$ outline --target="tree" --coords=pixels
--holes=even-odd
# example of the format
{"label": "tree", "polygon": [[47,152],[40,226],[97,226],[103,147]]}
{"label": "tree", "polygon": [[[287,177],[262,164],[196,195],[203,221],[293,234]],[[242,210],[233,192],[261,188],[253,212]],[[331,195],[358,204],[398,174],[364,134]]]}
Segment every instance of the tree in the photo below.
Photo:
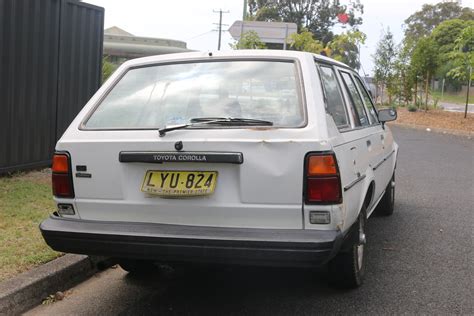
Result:
{"label": "tree", "polygon": [[394,63],[394,74],[392,80],[393,94],[396,95],[399,101],[404,101],[405,105],[408,105],[408,102],[412,100],[412,91],[414,83],[415,78],[411,74],[410,61],[410,57],[409,51],[400,46],[397,49],[398,54]]}
{"label": "tree", "polygon": [[335,36],[334,39],[325,46],[321,41],[315,40],[313,34],[308,30],[303,28],[301,32],[297,34],[292,34],[290,38],[290,48],[300,51],[304,51],[327,56],[347,64],[351,67],[356,69],[360,68],[359,52],[358,48],[359,44],[363,44],[366,38],[365,34],[359,31],[349,31]]}
{"label": "tree", "polygon": [[450,19],[452,20],[447,20],[441,23],[433,29],[431,36],[436,43],[439,49],[439,53],[443,55],[450,53],[454,50],[455,44],[455,39],[459,37],[461,33],[466,27],[470,25],[474,25],[474,21],[464,21],[460,19]]}
{"label": "tree", "polygon": [[303,28],[300,33],[295,33],[290,36],[290,47],[298,51],[302,51],[309,52],[317,54],[321,54],[324,50],[326,56],[330,54],[325,51],[325,47],[321,41],[315,40],[312,33],[307,30],[308,29]]}
{"label": "tree", "polygon": [[[462,31],[455,41],[455,46],[453,51],[450,55],[454,67],[447,73],[448,76],[457,80],[464,82],[468,81],[469,73],[470,73],[469,68],[474,68],[474,25],[471,25],[462,30]],[[471,71],[471,80],[474,80],[474,75]]]}
{"label": "tree", "polygon": [[346,64],[355,69],[359,69],[361,65],[359,55],[359,46],[365,43],[366,36],[363,32],[356,30],[349,30],[351,31],[344,32],[338,35],[335,35],[332,41],[327,44],[330,50],[330,57],[331,57]]}
{"label": "tree", "polygon": [[458,19],[453,19],[442,22],[434,29],[431,36],[436,43],[438,48],[439,60],[439,65],[436,73],[436,77],[441,78],[446,78],[449,85],[454,86],[459,86],[464,83],[457,78],[460,76],[449,76],[447,75],[450,70],[457,67],[453,61],[457,58],[453,55],[453,51],[455,51],[456,44],[455,40],[459,37],[465,28],[469,26],[474,26],[474,21],[465,21]]}
{"label": "tree", "polygon": [[108,55],[103,58],[102,65],[102,83],[104,83],[113,73],[117,68],[117,66],[109,61]]}
{"label": "tree", "polygon": [[349,0],[349,5],[341,5],[339,0],[249,0],[249,13],[252,19],[259,21],[280,21],[296,23],[298,27],[298,33],[304,28],[311,32],[315,38],[325,44],[329,43],[334,38],[334,34],[331,28],[337,24],[344,26],[348,25],[352,28],[356,27],[362,23],[362,19],[359,15],[363,13],[363,6],[359,0]]}
{"label": "tree", "polygon": [[456,2],[441,2],[433,5],[427,4],[423,5],[421,10],[414,13],[404,21],[405,25],[405,41],[414,46],[414,43],[419,39],[430,35],[434,28],[444,21],[452,19],[461,19],[467,21],[474,20],[474,10],[467,7],[463,8]]}
{"label": "tree", "polygon": [[265,49],[266,47],[265,43],[261,41],[260,37],[258,36],[257,32],[253,31],[248,31],[243,33],[240,39],[235,43],[230,45],[232,49]]}
{"label": "tree", "polygon": [[[395,62],[397,53],[393,35],[388,28],[382,36],[377,45],[375,54],[372,56],[374,63],[374,76],[375,82],[381,86],[381,101],[383,104],[383,96],[384,86],[387,86],[391,92],[393,92],[394,87],[390,86],[395,70]],[[392,93],[390,93],[389,96],[389,103],[391,103],[391,99]]]}
{"label": "tree", "polygon": [[[438,61],[438,49],[434,40],[430,37],[426,37],[419,40],[414,48],[413,53],[411,59],[411,67],[413,75],[417,84],[418,78],[422,78],[425,84],[425,105],[427,110],[428,102],[429,83],[435,72],[437,67]],[[417,92],[415,90],[415,95]],[[415,98],[416,101],[416,95]]]}

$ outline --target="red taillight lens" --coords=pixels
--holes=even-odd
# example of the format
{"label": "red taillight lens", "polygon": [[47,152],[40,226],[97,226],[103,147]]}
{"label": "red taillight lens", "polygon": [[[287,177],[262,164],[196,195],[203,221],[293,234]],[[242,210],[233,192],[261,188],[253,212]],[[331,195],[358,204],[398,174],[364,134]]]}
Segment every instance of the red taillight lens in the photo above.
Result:
{"label": "red taillight lens", "polygon": [[52,177],[52,181],[53,195],[57,197],[69,198],[73,197],[72,188],[70,177],[68,174],[55,174],[53,173]]}
{"label": "red taillight lens", "polygon": [[307,200],[310,202],[335,203],[339,203],[341,199],[341,193],[339,179],[338,177],[328,177],[326,178],[309,178],[307,181]]}
{"label": "red taillight lens", "polygon": [[306,186],[305,198],[307,204],[337,204],[342,202],[342,197],[340,179],[336,159],[333,153],[325,153],[323,154],[311,154],[307,156],[305,176]]}
{"label": "red taillight lens", "polygon": [[52,175],[52,183],[53,195],[57,197],[64,198],[74,198],[74,194],[72,180],[72,174],[70,168],[70,164],[69,155],[64,153],[58,153],[53,156]]}

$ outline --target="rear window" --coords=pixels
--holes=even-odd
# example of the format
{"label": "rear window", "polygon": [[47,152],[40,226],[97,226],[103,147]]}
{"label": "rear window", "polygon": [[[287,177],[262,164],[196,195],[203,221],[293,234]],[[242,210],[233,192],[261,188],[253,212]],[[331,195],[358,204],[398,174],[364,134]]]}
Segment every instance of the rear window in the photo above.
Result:
{"label": "rear window", "polygon": [[[298,127],[304,125],[304,115],[295,63],[288,61],[266,61],[217,61],[158,65],[132,69],[127,72],[96,108],[85,123],[85,127],[91,129],[150,129],[173,125],[188,123],[192,118],[209,117],[226,117],[258,119],[272,121],[275,127]],[[208,124],[205,128],[220,128]]]}

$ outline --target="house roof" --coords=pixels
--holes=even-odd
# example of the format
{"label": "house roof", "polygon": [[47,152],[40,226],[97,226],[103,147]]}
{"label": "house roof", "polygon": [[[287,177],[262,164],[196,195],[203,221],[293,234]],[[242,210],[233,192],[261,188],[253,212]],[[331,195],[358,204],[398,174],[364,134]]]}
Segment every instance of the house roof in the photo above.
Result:
{"label": "house roof", "polygon": [[109,35],[130,36],[134,36],[134,35],[116,26],[112,26],[104,30],[104,34]]}

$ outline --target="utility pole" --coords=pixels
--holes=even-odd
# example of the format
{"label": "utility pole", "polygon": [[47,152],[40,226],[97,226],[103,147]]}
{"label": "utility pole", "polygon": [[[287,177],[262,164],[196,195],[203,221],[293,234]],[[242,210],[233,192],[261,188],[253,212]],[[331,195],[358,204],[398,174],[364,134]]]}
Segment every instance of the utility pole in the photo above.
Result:
{"label": "utility pole", "polygon": [[243,13],[242,21],[245,21],[247,16],[247,10],[248,0],[244,0]]}
{"label": "utility pole", "polygon": [[221,9],[217,10],[213,10],[214,13],[219,13],[218,33],[218,48],[216,49],[220,50],[221,46],[221,42],[222,28],[223,24],[222,23],[222,14],[225,13],[229,13],[229,11],[224,11]]}

